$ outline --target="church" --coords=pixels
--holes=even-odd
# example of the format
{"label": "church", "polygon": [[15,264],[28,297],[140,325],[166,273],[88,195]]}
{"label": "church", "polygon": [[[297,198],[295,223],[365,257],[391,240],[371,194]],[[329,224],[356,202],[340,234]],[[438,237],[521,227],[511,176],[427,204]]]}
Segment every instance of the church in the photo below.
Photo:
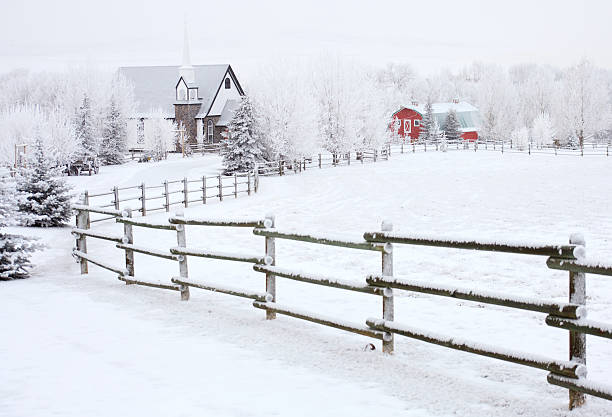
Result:
{"label": "church", "polygon": [[244,92],[230,64],[206,65],[191,65],[187,31],[185,27],[183,55],[182,66],[154,66],[120,67],[118,73],[134,86],[135,113],[131,115],[128,126],[129,148],[138,148],[144,146],[144,125],[149,119],[162,117],[172,121],[185,129],[186,139],[190,144],[215,143],[219,142],[226,136],[227,128]]}

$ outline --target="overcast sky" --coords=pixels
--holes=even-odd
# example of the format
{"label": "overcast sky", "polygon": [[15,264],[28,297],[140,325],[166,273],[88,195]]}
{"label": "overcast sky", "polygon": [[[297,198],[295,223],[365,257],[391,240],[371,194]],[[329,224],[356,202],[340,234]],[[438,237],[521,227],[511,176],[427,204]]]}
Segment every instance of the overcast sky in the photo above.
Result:
{"label": "overcast sky", "polygon": [[110,68],[133,65],[177,65],[181,63],[184,17],[188,19],[193,64],[230,63],[245,79],[260,66],[283,57],[305,57],[338,54],[379,66],[392,62],[410,63],[422,74],[445,68],[456,69],[475,60],[506,65],[524,62],[548,63],[560,66],[570,65],[585,56],[597,65],[612,69],[612,1],[596,0],[542,0],[482,1],[470,0],[332,1],[265,1],[189,1],[67,0],[40,1],[22,0],[14,1],[2,0],[0,20],[0,73],[16,68],[55,69],[84,64]]}

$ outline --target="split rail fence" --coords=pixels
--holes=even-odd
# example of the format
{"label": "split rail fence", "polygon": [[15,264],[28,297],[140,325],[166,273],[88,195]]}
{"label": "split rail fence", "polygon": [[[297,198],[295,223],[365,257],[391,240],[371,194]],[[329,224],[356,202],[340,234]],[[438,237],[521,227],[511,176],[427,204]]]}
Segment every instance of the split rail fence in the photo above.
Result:
{"label": "split rail fence", "polygon": [[[524,245],[468,240],[460,241],[441,238],[426,238],[393,232],[392,224],[383,221],[380,231],[365,232],[361,240],[350,240],[336,236],[297,232],[276,227],[274,216],[270,215],[263,219],[185,217],[181,211],[168,219],[168,223],[155,223],[133,219],[131,209],[120,210],[90,206],[83,199],[82,204],[75,205],[77,226],[72,232],[76,237],[76,248],[72,254],[79,260],[82,275],[88,273],[88,262],[115,273],[125,283],[178,291],[182,300],[189,300],[191,288],[203,289],[253,300],[253,306],[266,312],[266,319],[273,319],[280,314],[381,340],[384,353],[392,353],[394,349],[394,337],[398,335],[458,350],[548,371],[547,382],[568,389],[570,410],[584,403],[586,394],[612,400],[612,387],[586,379],[586,334],[612,339],[612,325],[588,320],[586,316],[586,274],[612,276],[612,265],[585,260],[585,241],[580,235],[573,235],[567,245]],[[414,292],[466,300],[545,314],[545,324],[569,331],[569,360],[560,360],[483,344],[431,332],[395,322],[394,313],[394,294],[396,290]],[[414,245],[541,256],[546,257],[547,268],[569,271],[569,302],[561,302],[494,293],[412,280],[408,277],[395,275],[393,257],[394,245]],[[371,274],[361,283],[297,271],[277,265],[275,242],[279,239],[378,253],[381,258],[381,269],[379,273]],[[290,280],[381,297],[382,315],[377,318],[368,318],[362,323],[355,323],[318,314],[277,303],[276,278]],[[261,253],[239,254],[186,246],[186,226],[205,227],[252,228],[253,234],[264,238],[265,246]],[[255,271],[265,275],[265,289],[260,292],[199,281],[197,271],[188,271],[188,260],[191,256],[252,264]],[[135,272],[134,252],[178,262],[178,276],[155,279],[139,277]],[[164,249],[136,245],[134,228],[150,228],[174,232],[177,238],[177,246]],[[125,265],[113,266],[105,259],[93,256],[87,252],[87,238],[101,239],[113,242],[125,254]],[[123,227],[123,232],[115,235],[99,233],[89,229],[91,212],[113,216]]]}
{"label": "split rail fence", "polygon": [[259,175],[256,171],[232,175],[203,176],[192,180],[186,178],[175,180],[166,180],[157,185],[146,185],[144,182],[138,185],[121,187],[115,186],[108,192],[94,193],[84,192],[84,204],[95,206],[101,209],[112,209],[107,213],[93,212],[99,214],[105,214],[104,217],[97,216],[89,220],[92,223],[114,219],[115,213],[128,207],[133,212],[137,212],[146,217],[148,213],[159,211],[169,212],[172,206],[182,206],[186,208],[194,204],[207,204],[214,200],[223,201],[224,198],[237,198],[242,194],[250,195],[259,191]]}

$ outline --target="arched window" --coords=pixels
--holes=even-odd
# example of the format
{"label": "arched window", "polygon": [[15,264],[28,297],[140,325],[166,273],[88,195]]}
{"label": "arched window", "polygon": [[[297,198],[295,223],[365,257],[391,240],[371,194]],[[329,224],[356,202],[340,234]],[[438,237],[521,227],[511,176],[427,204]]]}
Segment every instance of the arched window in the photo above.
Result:
{"label": "arched window", "polygon": [[231,83],[230,78],[226,78],[225,81],[225,89],[230,89],[231,87]]}
{"label": "arched window", "polygon": [[208,138],[208,142],[211,143],[213,142],[213,137],[214,131],[213,124],[212,120],[209,120],[207,124],[207,128],[208,130],[207,134]]}

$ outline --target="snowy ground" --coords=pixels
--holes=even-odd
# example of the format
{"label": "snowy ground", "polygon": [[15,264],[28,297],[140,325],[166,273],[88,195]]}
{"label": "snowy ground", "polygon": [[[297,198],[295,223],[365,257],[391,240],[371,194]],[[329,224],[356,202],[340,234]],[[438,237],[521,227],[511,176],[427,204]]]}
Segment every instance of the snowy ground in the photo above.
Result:
{"label": "snowy ground", "polygon": [[[395,356],[383,358],[378,342],[376,351],[364,351],[367,338],[284,317],[270,322],[246,300],[193,289],[190,302],[180,302],[178,293],[121,284],[113,274],[91,265],[89,275],[82,278],[69,255],[73,242],[67,229],[35,231],[54,246],[38,258],[33,279],[1,284],[4,319],[0,325],[0,348],[0,372],[4,376],[0,391],[0,416],[206,415],[225,416],[301,415],[506,416],[611,416],[612,402],[591,398],[584,409],[567,413],[567,391],[547,384],[545,372],[450,350],[397,336]],[[612,224],[610,220],[612,160],[465,152],[394,155],[389,162],[310,171],[298,176],[263,178],[259,195],[186,209],[186,215],[276,215],[277,226],[316,232],[339,232],[358,237],[365,231],[378,231],[383,218],[392,221],[397,231],[453,236],[564,243],[575,230],[585,233],[589,256],[612,260]],[[567,332],[545,326],[544,315],[431,296],[397,292],[395,320],[403,324],[560,359],[567,359]],[[427,281],[560,300],[567,300],[567,273],[546,269],[545,258],[408,246],[395,248],[395,274]],[[380,254],[277,240],[277,265],[363,282],[364,276],[380,270]],[[363,323],[368,316],[380,317],[380,298],[277,279],[278,303]],[[136,164],[104,170],[100,176],[70,179],[80,188],[107,190],[111,185],[128,185],[217,172],[220,160],[209,156],[151,164]],[[188,247],[263,253],[263,239],[245,231],[187,226]],[[264,279],[247,265],[211,260],[189,259],[190,277],[263,291]],[[612,322],[612,282],[606,277],[587,277],[590,318]],[[611,342],[588,336],[589,378],[612,384]],[[136,276],[164,279],[178,274],[176,263],[136,255]],[[135,244],[164,248],[176,245],[174,232],[136,228]],[[110,243],[88,241],[89,253],[106,256],[116,265],[121,265],[121,253]],[[95,225],[97,230],[120,233],[121,226],[108,222]],[[166,213],[146,217],[163,223]]]}

